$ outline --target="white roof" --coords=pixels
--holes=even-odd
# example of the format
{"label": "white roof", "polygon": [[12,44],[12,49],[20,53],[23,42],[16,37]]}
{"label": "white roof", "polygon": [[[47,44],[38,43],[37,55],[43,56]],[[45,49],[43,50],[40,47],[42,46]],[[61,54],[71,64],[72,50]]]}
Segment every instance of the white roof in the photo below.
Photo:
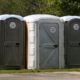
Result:
{"label": "white roof", "polygon": [[51,15],[45,14],[35,14],[33,15],[26,16],[25,15],[24,20],[28,22],[33,22],[37,21],[41,19],[55,19],[59,20],[59,17]]}
{"label": "white roof", "polygon": [[78,16],[64,16],[60,18],[61,20],[66,21],[70,21],[72,19],[76,19],[74,18],[80,19],[80,17]]}
{"label": "white roof", "polygon": [[0,15],[0,20],[5,20],[9,18],[16,18],[22,21],[23,21],[23,17],[22,17],[18,15],[10,14],[2,14],[4,15]]}

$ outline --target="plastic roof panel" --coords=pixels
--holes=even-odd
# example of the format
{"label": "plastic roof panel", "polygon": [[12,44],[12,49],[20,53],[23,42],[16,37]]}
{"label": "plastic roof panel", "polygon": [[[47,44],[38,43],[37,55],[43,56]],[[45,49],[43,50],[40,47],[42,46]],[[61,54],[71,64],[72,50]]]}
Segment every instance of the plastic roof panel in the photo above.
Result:
{"label": "plastic roof panel", "polygon": [[59,17],[51,15],[45,14],[37,14],[33,15],[25,16],[24,19],[25,20],[28,22],[33,22],[37,21],[41,19],[51,19],[49,18],[54,19],[58,19],[59,21]]}
{"label": "plastic roof panel", "polygon": [[0,20],[5,20],[9,18],[13,18],[11,17],[16,18],[20,20],[23,21],[23,17],[22,17],[18,15],[14,15],[4,14],[5,15],[0,15]]}
{"label": "plastic roof panel", "polygon": [[80,17],[78,16],[64,16],[59,19],[63,20],[65,23],[65,21],[69,21],[76,18],[80,19]]}

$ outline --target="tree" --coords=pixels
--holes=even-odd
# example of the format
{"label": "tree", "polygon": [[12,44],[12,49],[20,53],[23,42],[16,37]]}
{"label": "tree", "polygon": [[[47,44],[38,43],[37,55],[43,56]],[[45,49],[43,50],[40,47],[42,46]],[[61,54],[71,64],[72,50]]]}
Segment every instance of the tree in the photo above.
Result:
{"label": "tree", "polygon": [[24,10],[25,12],[25,1],[23,0],[0,0],[0,14],[17,14],[24,15],[25,14]]}
{"label": "tree", "polygon": [[61,10],[61,15],[80,15],[80,1],[78,0],[61,0],[60,6]]}
{"label": "tree", "polygon": [[66,15],[80,15],[80,1],[78,0],[0,0],[0,14],[7,14],[5,13],[9,14],[7,13],[12,14],[17,14],[25,16],[27,15],[34,14],[50,14],[59,16]]}

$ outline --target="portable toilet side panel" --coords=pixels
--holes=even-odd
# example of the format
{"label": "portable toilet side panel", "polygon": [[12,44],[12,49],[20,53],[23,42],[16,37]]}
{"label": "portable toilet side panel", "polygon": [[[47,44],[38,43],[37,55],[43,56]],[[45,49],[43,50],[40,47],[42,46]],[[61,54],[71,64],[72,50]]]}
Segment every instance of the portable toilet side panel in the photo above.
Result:
{"label": "portable toilet side panel", "polygon": [[4,59],[3,61],[4,57],[4,53],[3,55],[4,51],[4,38],[3,34],[4,30],[3,31],[4,21],[0,20],[0,68],[1,70],[4,66],[3,67],[4,63]]}
{"label": "portable toilet side panel", "polygon": [[6,17],[3,17],[4,25],[1,27],[3,27],[3,31],[2,34],[4,37],[3,43],[4,45],[3,44],[4,48],[4,52],[3,53],[4,55],[3,60],[2,58],[4,65],[3,63],[4,68],[13,68],[11,69],[20,68],[24,68],[25,66],[25,57],[24,59],[25,55],[25,49],[24,51],[25,47],[25,42],[24,44],[25,40],[25,29],[23,23],[24,25],[23,20],[23,19],[21,16],[20,18],[14,15],[15,16],[12,15],[7,16],[9,17],[4,16]]}
{"label": "portable toilet side panel", "polygon": [[80,34],[80,17],[76,17],[72,16],[72,18],[68,18],[69,20],[66,19],[64,25],[65,23],[65,57],[66,67],[74,67],[72,68],[76,67],[74,68],[80,67],[80,56],[79,58],[80,54],[79,55],[80,51],[80,36],[79,38]]}
{"label": "portable toilet side panel", "polygon": [[[25,65],[27,65],[27,69],[37,69],[36,66],[36,27],[34,22],[26,22],[27,27],[28,31],[28,54],[26,55],[27,59],[26,57],[27,64]],[[26,51],[26,53],[27,53],[27,52]]]}
{"label": "portable toilet side panel", "polygon": [[27,17],[26,17],[23,19],[27,21],[26,22],[28,26],[28,69],[36,69],[45,68],[43,69],[48,68],[63,68],[64,66],[64,53],[63,38],[63,25],[60,21],[59,18],[48,15],[32,15]]}

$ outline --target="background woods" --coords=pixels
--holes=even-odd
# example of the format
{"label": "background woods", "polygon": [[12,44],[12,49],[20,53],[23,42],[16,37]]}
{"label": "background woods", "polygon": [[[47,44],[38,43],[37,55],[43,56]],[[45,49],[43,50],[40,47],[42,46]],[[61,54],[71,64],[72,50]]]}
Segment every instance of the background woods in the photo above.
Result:
{"label": "background woods", "polygon": [[80,15],[80,1],[78,0],[0,0],[0,14],[4,14],[7,13],[5,14],[10,13],[11,15],[11,13],[15,14],[24,15],[22,16],[33,14],[42,13],[51,14],[59,16],[68,15]]}

